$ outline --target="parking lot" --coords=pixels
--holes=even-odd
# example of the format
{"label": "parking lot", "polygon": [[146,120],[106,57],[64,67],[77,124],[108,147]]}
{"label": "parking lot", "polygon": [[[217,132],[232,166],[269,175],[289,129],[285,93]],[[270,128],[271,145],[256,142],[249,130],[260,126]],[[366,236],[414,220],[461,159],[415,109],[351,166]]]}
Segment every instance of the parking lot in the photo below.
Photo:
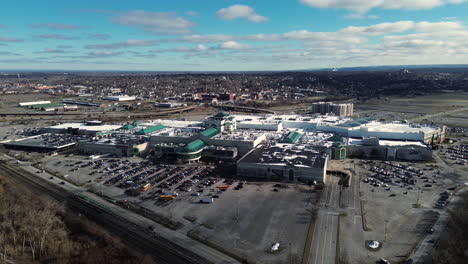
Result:
{"label": "parking lot", "polygon": [[[311,208],[317,194],[299,190],[306,187],[291,185],[278,185],[271,183],[253,183],[241,181],[221,180],[207,188],[198,196],[194,196],[189,192],[180,192],[176,200],[169,201],[162,204],[146,201],[142,204],[156,211],[183,222],[186,226],[186,231],[238,255],[259,263],[285,263],[291,259],[296,263],[300,262],[304,249],[307,231],[311,218]],[[281,251],[275,254],[270,252],[271,244],[279,242]],[[213,203],[198,203],[204,197],[213,197]],[[229,186],[224,192],[216,187]]]}
{"label": "parking lot", "polygon": [[[360,195],[362,203],[363,223],[364,234],[362,247],[357,251],[350,258],[363,263],[374,263],[375,259],[386,258],[393,264],[404,260],[418,244],[429,231],[439,216],[439,212],[444,209],[450,201],[452,191],[458,178],[451,174],[443,167],[436,163],[416,163],[381,161],[359,161],[354,167],[356,174],[360,176]],[[382,242],[382,248],[374,253],[364,248],[364,241],[376,240]]]}
{"label": "parking lot", "polygon": [[151,199],[157,201],[160,195],[166,192],[173,191],[177,188],[180,191],[189,191],[190,185],[203,179],[207,178],[213,173],[213,167],[189,167],[159,164],[148,161],[135,157],[123,159],[113,158],[106,158],[95,160],[91,160],[81,156],[75,156],[72,154],[44,158],[43,163],[43,168],[60,178],[72,183],[98,190],[106,195],[116,199],[128,199],[135,201]]}
{"label": "parking lot", "polygon": [[[233,253],[260,263],[285,263],[288,259],[298,264],[302,257],[312,213],[311,209],[318,198],[319,194],[311,191],[310,187],[304,185],[269,183],[254,183],[239,179],[222,179],[216,176],[213,166],[181,166],[158,164],[138,158],[105,158],[97,160],[90,160],[83,156],[73,155],[60,155],[53,157],[47,157],[42,160],[44,169],[55,174],[66,184],[75,183],[117,200],[127,200],[145,207],[159,214],[184,224],[180,232],[188,232],[230,251],[236,248]],[[280,243],[280,250],[274,254],[269,251],[273,243]],[[199,203],[202,199],[206,203]]]}
{"label": "parking lot", "polygon": [[448,163],[456,165],[468,165],[468,144],[464,143],[460,143],[462,144],[456,144],[448,146],[447,147],[440,150],[441,155]]}

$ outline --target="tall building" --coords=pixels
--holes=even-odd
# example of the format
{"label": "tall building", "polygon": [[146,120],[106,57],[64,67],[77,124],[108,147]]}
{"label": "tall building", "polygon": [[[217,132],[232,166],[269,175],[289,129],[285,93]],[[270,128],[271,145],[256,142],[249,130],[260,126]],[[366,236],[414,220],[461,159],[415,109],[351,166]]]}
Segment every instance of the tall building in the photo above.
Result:
{"label": "tall building", "polygon": [[339,116],[353,116],[354,106],[352,103],[344,104],[336,104],[329,102],[319,102],[317,103],[313,103],[312,106],[312,113],[315,113],[323,115],[328,114]]}

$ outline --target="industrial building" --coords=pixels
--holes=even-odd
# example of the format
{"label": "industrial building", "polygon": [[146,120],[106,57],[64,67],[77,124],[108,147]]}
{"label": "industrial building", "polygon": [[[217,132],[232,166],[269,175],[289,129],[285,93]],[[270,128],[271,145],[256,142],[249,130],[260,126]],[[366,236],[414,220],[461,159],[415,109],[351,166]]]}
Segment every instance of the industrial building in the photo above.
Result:
{"label": "industrial building", "polygon": [[147,139],[141,137],[124,134],[115,133],[113,134],[109,134],[104,137],[95,137],[87,140],[83,140],[79,142],[78,149],[80,153],[87,154],[110,154],[117,157],[143,156],[145,156],[147,150],[148,144]]}
{"label": "industrial building", "polygon": [[354,109],[354,104],[350,103],[346,104],[337,104],[329,102],[318,102],[312,104],[312,110],[311,108],[312,114],[328,115],[326,114],[332,115],[349,117],[353,115]]}
{"label": "industrial building", "polygon": [[65,123],[52,126],[44,128],[43,131],[46,133],[59,134],[63,134],[68,133],[66,134],[85,135],[89,135],[93,136],[97,134],[112,131],[119,129],[122,125],[110,125],[90,121],[83,123]]}
{"label": "industrial building", "polygon": [[326,182],[327,153],[313,148],[304,148],[297,146],[286,144],[278,144],[270,147],[266,146],[255,149],[248,154],[241,158],[237,164],[237,175],[240,177],[250,177],[260,179],[297,181],[298,180],[309,182],[315,181],[322,182]]}
{"label": "industrial building", "polygon": [[5,147],[10,149],[23,150],[42,152],[61,151],[75,147],[77,143],[81,138],[69,135],[42,134],[41,134],[20,139],[14,140],[3,141],[2,144]]}
{"label": "industrial building", "polygon": [[97,103],[82,101],[67,100],[63,100],[63,102],[69,105],[78,105],[90,107],[99,107],[102,105],[98,103]]}
{"label": "industrial building", "polygon": [[354,139],[349,139],[345,146],[346,152],[346,157],[351,158],[377,159],[390,160],[424,161],[428,161],[432,160],[432,148],[420,141],[406,141],[384,140],[380,140],[374,137],[368,137],[370,138]]}
{"label": "industrial building", "polygon": [[23,102],[19,103],[19,106],[22,107],[35,105],[44,104],[49,104],[52,102],[48,101],[36,101],[32,102]]}

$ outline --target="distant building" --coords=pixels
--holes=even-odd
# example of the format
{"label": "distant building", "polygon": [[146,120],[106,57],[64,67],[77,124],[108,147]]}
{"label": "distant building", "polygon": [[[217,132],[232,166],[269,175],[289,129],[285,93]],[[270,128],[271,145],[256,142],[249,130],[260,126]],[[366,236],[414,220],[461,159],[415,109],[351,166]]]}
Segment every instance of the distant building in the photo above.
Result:
{"label": "distant building", "polygon": [[221,132],[228,131],[232,131],[236,129],[236,123],[232,121],[233,117],[228,114],[223,112],[219,112],[219,113],[205,120],[205,127],[208,128],[214,128]]}
{"label": "distant building", "polygon": [[117,94],[122,92],[123,91],[119,88],[111,88],[110,91],[112,94]]}
{"label": "distant building", "polygon": [[36,101],[34,102],[23,102],[19,103],[19,106],[23,107],[27,106],[38,105],[45,104],[49,104],[52,102],[50,101]]}
{"label": "distant building", "polygon": [[174,102],[157,102],[156,101],[155,106],[162,108],[170,108],[181,107],[186,106],[186,104]]}
{"label": "distant building", "polygon": [[236,94],[230,93],[222,93],[224,94],[219,94],[218,99],[220,101],[234,101],[235,95]]}
{"label": "distant building", "polygon": [[354,111],[354,106],[352,103],[344,104],[336,104],[329,102],[320,102],[316,103],[312,103],[312,113],[315,114],[319,114],[323,115],[328,114],[339,116],[352,116]]}
{"label": "distant building", "polygon": [[123,101],[132,101],[136,100],[136,98],[135,96],[131,96],[124,95],[120,96],[108,96],[104,98],[105,100],[114,101],[122,102]]}

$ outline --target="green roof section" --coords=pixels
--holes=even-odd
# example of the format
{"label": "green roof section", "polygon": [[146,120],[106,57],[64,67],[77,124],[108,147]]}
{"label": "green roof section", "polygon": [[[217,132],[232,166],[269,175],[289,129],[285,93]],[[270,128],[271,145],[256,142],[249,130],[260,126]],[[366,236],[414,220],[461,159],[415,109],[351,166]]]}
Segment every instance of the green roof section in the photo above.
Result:
{"label": "green roof section", "polygon": [[224,118],[229,116],[230,115],[222,111],[220,112],[215,115],[214,116],[214,117],[219,118]]}
{"label": "green roof section", "polygon": [[294,144],[298,141],[302,134],[299,133],[295,131],[289,133],[279,142],[282,143],[290,144]]}
{"label": "green roof section", "polygon": [[166,126],[161,124],[159,124],[157,125],[143,129],[140,130],[136,132],[136,134],[141,135],[146,135],[150,133],[158,131],[163,129],[167,127]]}
{"label": "green roof section", "polygon": [[190,153],[197,152],[203,149],[206,145],[202,140],[198,139],[189,143],[185,146],[182,148],[180,152],[185,153]]}
{"label": "green roof section", "polygon": [[336,134],[334,135],[328,139],[330,141],[342,143],[344,142],[344,140],[342,136]]}
{"label": "green roof section", "polygon": [[221,132],[215,128],[209,128],[205,130],[200,133],[200,134],[204,136],[204,137],[211,138],[219,134]]}
{"label": "green roof section", "polygon": [[125,124],[127,125],[123,125],[123,126],[119,128],[125,130],[129,130],[135,128],[135,126],[131,124]]}

